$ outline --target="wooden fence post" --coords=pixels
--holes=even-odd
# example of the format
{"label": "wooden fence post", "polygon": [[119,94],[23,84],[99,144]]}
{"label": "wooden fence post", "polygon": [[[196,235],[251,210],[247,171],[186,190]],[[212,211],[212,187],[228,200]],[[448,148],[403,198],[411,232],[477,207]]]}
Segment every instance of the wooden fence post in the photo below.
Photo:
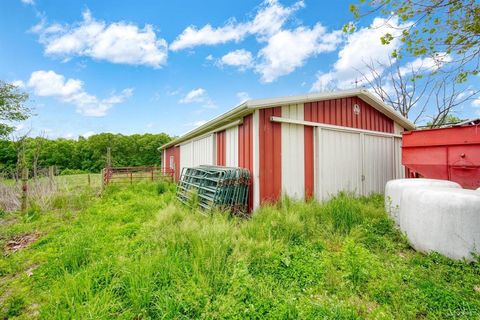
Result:
{"label": "wooden fence post", "polygon": [[89,173],[87,177],[88,181],[88,185],[90,188],[91,184],[91,178]]}
{"label": "wooden fence post", "polygon": [[53,186],[54,180],[54,166],[49,166],[49,171],[48,173],[50,185]]}
{"label": "wooden fence post", "polygon": [[112,164],[111,153],[111,149],[109,146],[107,149],[107,168],[111,168]]}
{"label": "wooden fence post", "polygon": [[102,187],[102,193],[105,188],[105,170],[104,167],[101,171],[101,175]]}
{"label": "wooden fence post", "polygon": [[27,195],[28,189],[28,169],[27,167],[23,167],[22,169],[22,173],[21,177],[22,181],[22,186],[21,205],[21,209],[22,213],[25,213],[27,209],[27,203],[28,199]]}

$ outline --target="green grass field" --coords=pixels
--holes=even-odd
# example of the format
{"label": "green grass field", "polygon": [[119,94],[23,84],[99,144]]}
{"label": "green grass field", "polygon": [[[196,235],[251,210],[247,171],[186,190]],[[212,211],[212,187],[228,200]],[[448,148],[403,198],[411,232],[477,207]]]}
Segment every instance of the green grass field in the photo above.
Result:
{"label": "green grass field", "polygon": [[[386,216],[381,196],[355,199],[343,194],[325,204],[284,201],[276,207],[262,207],[248,220],[234,218],[219,212],[206,215],[183,207],[175,201],[173,188],[153,183],[142,183],[131,186],[110,186],[101,197],[92,188],[77,188],[76,192],[57,195],[52,204],[52,209],[44,212],[34,208],[24,215],[3,212],[0,217],[0,244],[5,251],[0,259],[0,318],[89,319],[197,319],[249,318],[298,319],[480,319],[480,265],[476,263],[455,262],[437,254],[423,255],[412,250]],[[9,240],[32,234],[38,240],[17,251],[7,250]]]}

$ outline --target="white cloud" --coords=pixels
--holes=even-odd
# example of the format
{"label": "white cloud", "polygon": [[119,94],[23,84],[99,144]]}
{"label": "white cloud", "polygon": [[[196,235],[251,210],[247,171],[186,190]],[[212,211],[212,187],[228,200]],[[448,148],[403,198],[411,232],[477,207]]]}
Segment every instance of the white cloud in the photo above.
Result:
{"label": "white cloud", "polygon": [[480,107],[480,98],[478,98],[472,101],[472,105],[475,107]]}
{"label": "white cloud", "polygon": [[224,55],[219,61],[220,65],[227,65],[237,67],[241,69],[239,70],[243,70],[251,66],[253,62],[253,58],[251,52],[248,51],[244,49],[240,49],[238,50],[232,51]]}
{"label": "white cloud", "polygon": [[248,93],[246,92],[239,92],[236,94],[241,104],[242,103],[246,101],[251,99],[250,98],[250,97]]}
{"label": "white cloud", "polygon": [[206,90],[202,88],[196,88],[198,89],[194,89],[187,93],[187,95],[181,99],[180,100],[179,102],[181,103],[185,103],[202,102],[207,98]]}
{"label": "white cloud", "polygon": [[306,60],[310,57],[323,52],[333,51],[341,40],[341,31],[336,31],[328,34],[325,27],[320,24],[316,24],[313,28],[299,27],[293,30],[284,30],[280,31],[268,39],[267,46],[259,51],[260,62],[256,67],[256,72],[260,73],[263,82],[271,82],[275,80],[279,77],[293,72],[297,68],[303,66]]}
{"label": "white cloud", "polygon": [[32,31],[39,34],[39,40],[44,46],[44,54],[61,57],[67,60],[75,56],[84,56],[119,64],[144,65],[158,68],[165,64],[167,59],[167,42],[163,39],[157,38],[152,25],[146,25],[142,28],[134,24],[125,22],[116,22],[108,24],[104,21],[94,19],[88,9],[83,14],[83,21],[72,25],[46,24],[44,20],[39,24],[33,27]]}
{"label": "white cloud", "polygon": [[[389,45],[382,45],[380,39],[384,34],[389,33],[397,35],[403,27],[409,24],[401,24],[396,17],[388,20],[381,18],[375,18],[370,27],[362,28],[348,36],[345,44],[338,54],[338,59],[328,73],[319,73],[317,77],[317,81],[313,84],[311,90],[316,91],[333,84],[337,87],[342,88],[352,87],[352,83],[356,78],[361,77],[361,72],[368,73],[368,69],[366,65],[372,61],[382,64],[386,64],[393,51],[401,46],[401,40],[395,36]],[[384,70],[378,70],[380,73]]]}
{"label": "white cloud", "polygon": [[87,132],[83,133],[85,134],[80,135],[85,138],[89,138],[91,136],[95,134],[95,132],[93,131],[89,131]]}
{"label": "white cloud", "polygon": [[34,94],[45,97],[53,97],[58,99],[63,102],[69,103],[75,105],[77,113],[87,116],[101,117],[106,115],[108,110],[115,105],[123,102],[133,94],[133,88],[128,88],[123,90],[117,94],[113,94],[109,97],[104,99],[100,99],[95,96],[88,93],[83,89],[84,84],[81,80],[75,79],[66,79],[63,75],[50,71],[39,70],[32,73],[27,85],[33,89]]}
{"label": "white cloud", "polygon": [[11,82],[12,85],[17,87],[19,88],[23,88],[25,87],[25,83],[21,80],[16,80]]}
{"label": "white cloud", "polygon": [[23,4],[32,5],[36,4],[34,2],[34,0],[22,0],[21,1]]}
{"label": "white cloud", "polygon": [[436,53],[438,54],[434,57],[417,58],[412,61],[407,63],[403,66],[399,70],[402,75],[407,75],[413,72],[424,71],[435,71],[442,67],[444,64],[452,61],[452,57],[448,54],[444,53]]}
{"label": "white cloud", "polygon": [[256,35],[261,38],[272,34],[280,30],[283,25],[292,14],[304,5],[303,1],[299,1],[290,7],[284,7],[276,0],[267,0],[263,2],[254,18],[250,21],[242,23],[238,23],[234,18],[230,19],[224,26],[216,28],[208,24],[199,29],[194,26],[187,27],[174,41],[169,48],[174,51],[191,48],[202,45],[213,45],[225,43],[232,41],[238,42],[243,39],[248,35]]}
{"label": "white cloud", "polygon": [[184,104],[195,103],[202,104],[204,107],[211,108],[215,107],[215,105],[208,95],[205,89],[201,88],[197,88],[190,91],[182,98],[179,101],[179,103]]}

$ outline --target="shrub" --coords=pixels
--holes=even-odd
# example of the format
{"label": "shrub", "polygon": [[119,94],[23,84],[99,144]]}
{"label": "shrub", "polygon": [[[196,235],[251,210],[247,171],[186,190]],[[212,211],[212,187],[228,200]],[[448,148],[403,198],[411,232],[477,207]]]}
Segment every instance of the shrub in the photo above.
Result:
{"label": "shrub", "polygon": [[68,168],[61,171],[61,175],[69,175],[84,174],[89,173],[88,171],[79,169],[68,169]]}

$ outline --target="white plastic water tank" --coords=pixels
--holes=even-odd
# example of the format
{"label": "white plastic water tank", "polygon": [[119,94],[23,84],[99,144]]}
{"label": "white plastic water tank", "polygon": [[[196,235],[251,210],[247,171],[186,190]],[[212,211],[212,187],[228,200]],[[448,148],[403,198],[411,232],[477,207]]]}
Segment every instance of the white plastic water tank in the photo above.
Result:
{"label": "white plastic water tank", "polygon": [[402,196],[403,191],[407,189],[416,188],[426,186],[432,186],[452,188],[462,188],[458,183],[446,180],[429,179],[419,178],[413,179],[401,179],[391,180],[387,182],[385,190],[385,210],[395,222],[399,227],[400,219],[399,215]]}
{"label": "white plastic water tank", "polygon": [[472,259],[471,253],[480,253],[480,193],[474,190],[451,188],[426,187],[406,189],[402,195],[400,217],[400,228],[407,236],[412,247],[419,251],[426,252],[435,251],[454,259]]}

